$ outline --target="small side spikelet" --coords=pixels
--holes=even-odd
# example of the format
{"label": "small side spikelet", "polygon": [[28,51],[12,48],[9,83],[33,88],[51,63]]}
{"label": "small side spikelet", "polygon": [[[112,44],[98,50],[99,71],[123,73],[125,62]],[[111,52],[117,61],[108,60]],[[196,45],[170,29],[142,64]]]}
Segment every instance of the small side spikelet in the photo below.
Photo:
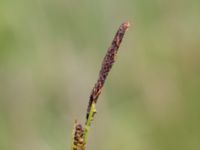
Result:
{"label": "small side spikelet", "polygon": [[84,132],[83,128],[81,124],[77,123],[77,121],[75,121],[75,126],[73,138],[73,148],[71,149],[76,150],[85,150],[85,144],[83,136],[84,136]]}

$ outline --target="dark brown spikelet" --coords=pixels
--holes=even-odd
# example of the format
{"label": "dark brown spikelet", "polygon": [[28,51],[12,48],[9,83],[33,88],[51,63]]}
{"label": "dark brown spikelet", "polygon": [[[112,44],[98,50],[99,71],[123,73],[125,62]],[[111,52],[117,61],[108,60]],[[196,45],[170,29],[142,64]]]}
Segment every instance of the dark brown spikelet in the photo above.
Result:
{"label": "dark brown spikelet", "polygon": [[75,123],[75,128],[74,137],[73,150],[85,150],[85,149],[84,136],[83,138],[84,134],[84,131],[82,125],[76,122]]}
{"label": "dark brown spikelet", "polygon": [[112,42],[110,47],[109,47],[105,56],[102,63],[101,69],[99,73],[99,77],[91,93],[88,106],[87,109],[86,120],[88,119],[91,106],[93,102],[96,103],[99,96],[101,92],[103,86],[108,74],[111,69],[113,64],[115,61],[115,57],[117,53],[118,49],[123,38],[125,33],[129,26],[130,25],[129,22],[126,22],[121,24]]}

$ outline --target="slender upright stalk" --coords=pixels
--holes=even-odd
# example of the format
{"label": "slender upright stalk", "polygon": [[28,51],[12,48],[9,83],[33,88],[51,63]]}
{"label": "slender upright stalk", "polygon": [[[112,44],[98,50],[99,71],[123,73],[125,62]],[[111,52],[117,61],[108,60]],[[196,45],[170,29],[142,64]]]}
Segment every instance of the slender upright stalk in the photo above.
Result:
{"label": "slender upright stalk", "polygon": [[[78,128],[76,124],[75,127],[75,129],[73,142],[74,144],[72,150],[85,150],[85,147],[87,142],[88,134],[91,124],[92,121],[96,112],[96,108],[95,108],[97,101],[98,98],[104,85],[104,84],[109,72],[111,69],[115,61],[115,58],[125,33],[130,25],[129,22],[126,22],[121,24],[116,34],[115,35],[110,47],[109,47],[105,56],[103,60],[99,74],[98,80],[94,86],[90,95],[89,101],[86,114],[86,119],[84,131],[79,123]],[[81,144],[80,142],[81,140]]]}

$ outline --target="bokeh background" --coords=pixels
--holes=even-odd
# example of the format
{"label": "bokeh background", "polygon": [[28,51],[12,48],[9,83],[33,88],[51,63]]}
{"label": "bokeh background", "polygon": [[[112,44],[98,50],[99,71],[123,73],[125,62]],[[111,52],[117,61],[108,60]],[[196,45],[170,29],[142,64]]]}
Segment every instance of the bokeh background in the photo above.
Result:
{"label": "bokeh background", "polygon": [[34,0],[20,0],[16,1],[6,0],[0,0],[0,150],[63,150],[70,149],[70,143],[73,124],[76,118],[83,123],[90,92],[97,78],[101,62],[108,47],[117,29],[122,22],[130,20],[131,26],[122,43],[117,60],[109,76],[98,102],[97,108],[98,112],[92,126],[89,137],[88,150],[122,150],[200,150],[200,144],[200,24],[200,0],[194,0],[100,0]]}

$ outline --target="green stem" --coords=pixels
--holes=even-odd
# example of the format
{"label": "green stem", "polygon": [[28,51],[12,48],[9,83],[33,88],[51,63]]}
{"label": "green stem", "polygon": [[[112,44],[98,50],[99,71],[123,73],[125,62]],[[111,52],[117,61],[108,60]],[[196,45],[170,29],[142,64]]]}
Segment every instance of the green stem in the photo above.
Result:
{"label": "green stem", "polygon": [[93,119],[93,117],[96,112],[95,103],[93,102],[91,106],[91,109],[90,110],[88,119],[86,121],[84,132],[84,137],[85,143],[87,143],[89,128],[90,130],[91,123]]}

